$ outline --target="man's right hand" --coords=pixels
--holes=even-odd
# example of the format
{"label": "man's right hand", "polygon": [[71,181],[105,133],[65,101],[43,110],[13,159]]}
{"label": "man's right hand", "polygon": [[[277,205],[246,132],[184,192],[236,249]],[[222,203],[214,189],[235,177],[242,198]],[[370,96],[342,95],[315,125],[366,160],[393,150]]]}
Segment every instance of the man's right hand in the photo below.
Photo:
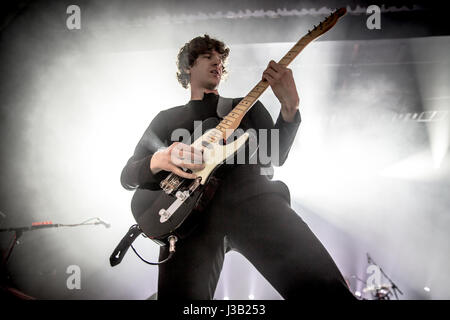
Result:
{"label": "man's right hand", "polygon": [[152,156],[150,164],[150,169],[154,175],[155,174],[162,170],[169,171],[181,177],[189,179],[194,179],[197,177],[195,174],[186,172],[180,168],[192,169],[192,171],[204,169],[205,165],[203,159],[202,150],[201,150],[179,142],[175,142],[167,148],[159,151]]}

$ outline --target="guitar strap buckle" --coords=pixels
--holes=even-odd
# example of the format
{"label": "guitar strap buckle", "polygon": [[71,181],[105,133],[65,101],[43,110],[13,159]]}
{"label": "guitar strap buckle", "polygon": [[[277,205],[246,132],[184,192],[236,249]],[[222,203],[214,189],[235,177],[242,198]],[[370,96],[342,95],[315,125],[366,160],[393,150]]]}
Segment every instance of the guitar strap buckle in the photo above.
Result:
{"label": "guitar strap buckle", "polygon": [[137,224],[133,225],[132,225],[128,231],[119,243],[111,255],[109,261],[110,259],[110,264],[111,266],[115,266],[119,264],[122,260],[126,253],[129,248],[135,240],[142,232],[142,231]]}

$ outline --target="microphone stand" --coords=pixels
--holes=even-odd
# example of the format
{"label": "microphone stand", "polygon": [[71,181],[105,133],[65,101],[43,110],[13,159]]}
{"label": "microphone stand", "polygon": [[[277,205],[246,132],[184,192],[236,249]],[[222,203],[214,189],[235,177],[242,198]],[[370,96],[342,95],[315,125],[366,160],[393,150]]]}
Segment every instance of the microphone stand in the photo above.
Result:
{"label": "microphone stand", "polygon": [[369,264],[371,263],[377,266],[385,278],[387,278],[390,283],[394,294],[397,300],[399,300],[397,293],[397,291],[401,294],[403,295],[403,293],[398,287],[387,275],[379,265],[372,259],[368,253],[367,252],[367,256]]}
{"label": "microphone stand", "polygon": [[[0,266],[1,273],[0,282],[0,296],[2,299],[5,294],[8,298],[12,295],[15,299],[16,298],[28,300],[34,300],[35,298],[28,295],[8,285],[7,264],[8,261],[16,244],[19,244],[18,239],[22,236],[24,232],[29,231],[46,228],[63,227],[63,226],[72,227],[84,225],[94,225],[103,224],[107,229],[111,225],[97,217],[88,219],[81,223],[75,224],[54,224],[50,222],[46,222],[34,223],[30,226],[23,227],[1,228],[0,232],[14,232],[13,238],[8,250],[7,254],[3,257],[2,262]],[[96,220],[95,222],[87,223],[92,220]]]}
{"label": "microphone stand", "polygon": [[[0,229],[0,232],[14,232],[13,240],[9,248],[7,253],[2,262],[2,267],[6,265],[16,244],[19,244],[18,239],[22,236],[25,231],[31,231],[39,229],[59,227],[72,227],[84,225],[95,225],[104,224],[108,229],[109,225],[99,218],[91,218],[81,223],[75,224],[57,224],[49,223],[45,222],[41,224],[23,227],[19,227],[5,228]],[[87,222],[95,219],[98,221],[89,223]]]}

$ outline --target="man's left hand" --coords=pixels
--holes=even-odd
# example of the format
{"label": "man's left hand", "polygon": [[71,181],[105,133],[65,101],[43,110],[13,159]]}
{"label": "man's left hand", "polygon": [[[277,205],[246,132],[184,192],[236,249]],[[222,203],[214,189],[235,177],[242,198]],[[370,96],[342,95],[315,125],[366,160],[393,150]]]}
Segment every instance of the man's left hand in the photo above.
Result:
{"label": "man's left hand", "polygon": [[262,79],[268,81],[275,95],[281,103],[281,111],[283,119],[288,122],[292,122],[299,107],[299,98],[295,83],[293,76],[292,70],[271,60],[268,65],[267,69],[263,72]]}

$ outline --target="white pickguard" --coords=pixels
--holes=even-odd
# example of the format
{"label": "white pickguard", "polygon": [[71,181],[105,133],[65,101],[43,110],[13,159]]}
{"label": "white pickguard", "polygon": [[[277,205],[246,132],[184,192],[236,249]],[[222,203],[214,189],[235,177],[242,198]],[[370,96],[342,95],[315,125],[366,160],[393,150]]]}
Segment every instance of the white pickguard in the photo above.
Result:
{"label": "white pickguard", "polygon": [[[212,143],[208,137],[210,135],[210,131],[209,131],[193,142],[192,146],[199,149],[203,149],[203,159],[205,163],[205,168],[198,171],[194,171],[195,175],[202,177],[201,184],[205,184],[209,176],[217,166],[225,161],[229,157],[235,153],[248,140],[249,134],[245,133],[237,139],[225,145],[220,145],[218,141]],[[204,147],[202,144],[203,140],[209,143],[209,147]],[[216,129],[211,129],[216,131],[221,134],[220,130]]]}

